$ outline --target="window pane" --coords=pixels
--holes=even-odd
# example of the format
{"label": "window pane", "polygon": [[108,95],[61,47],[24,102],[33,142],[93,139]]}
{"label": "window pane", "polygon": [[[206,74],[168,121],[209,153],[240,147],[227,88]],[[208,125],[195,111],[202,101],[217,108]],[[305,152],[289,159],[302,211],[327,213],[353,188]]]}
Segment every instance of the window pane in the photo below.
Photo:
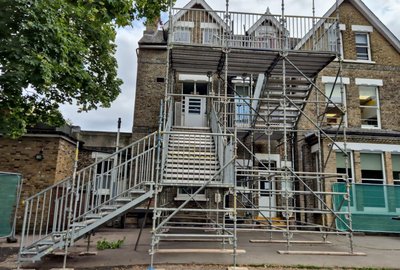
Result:
{"label": "window pane", "polygon": [[367,34],[363,34],[359,33],[361,34],[356,34],[356,44],[359,45],[367,45],[368,43]]}
{"label": "window pane", "polygon": [[396,180],[400,180],[400,154],[393,154],[392,157],[392,162],[393,174],[393,178]]}
{"label": "window pane", "polygon": [[361,118],[362,126],[367,126],[378,127],[378,111],[378,88],[375,86],[359,86],[359,100],[360,104]]}
{"label": "window pane", "polygon": [[361,156],[361,167],[362,179],[375,179],[380,181],[374,182],[376,181],[372,182],[369,181],[369,183],[380,184],[382,183],[383,177],[382,155],[381,154],[369,153],[361,153],[360,158]]}
{"label": "window pane", "polygon": [[338,84],[336,84],[332,91],[333,84],[325,84],[325,93],[327,97],[331,97],[332,102],[337,103],[335,104],[340,104],[342,103],[341,86]]}
{"label": "window pane", "polygon": [[195,86],[194,82],[183,82],[183,94],[194,94],[194,84]]}
{"label": "window pane", "polygon": [[362,60],[370,60],[369,57],[369,46],[370,48],[368,37],[368,33],[359,33],[355,35],[356,45],[356,53],[357,59]]}
{"label": "window pane", "polygon": [[361,124],[371,126],[378,127],[377,109],[375,108],[368,108],[362,107],[361,110]]}
{"label": "window pane", "polygon": [[377,106],[377,87],[373,86],[359,86],[359,93],[360,105],[365,106]]}

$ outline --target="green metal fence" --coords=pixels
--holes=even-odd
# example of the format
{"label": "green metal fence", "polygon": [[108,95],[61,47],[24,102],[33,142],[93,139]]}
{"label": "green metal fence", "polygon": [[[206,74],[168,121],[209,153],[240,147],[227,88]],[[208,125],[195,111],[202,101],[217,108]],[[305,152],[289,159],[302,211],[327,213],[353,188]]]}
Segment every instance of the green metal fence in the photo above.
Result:
{"label": "green metal fence", "polygon": [[0,227],[0,238],[13,236],[14,232],[15,224],[15,217],[18,205],[22,184],[22,178],[20,174],[4,173],[0,172]]}
{"label": "green metal fence", "polygon": [[[394,217],[400,216],[400,186],[392,185],[351,184],[350,193],[350,210],[352,214],[352,226],[354,231],[377,232],[400,233],[400,221],[391,219]],[[343,195],[333,195],[333,206],[335,211],[347,211],[348,206],[347,202],[342,201],[345,199]],[[344,231],[348,229],[348,228],[344,222],[349,223],[347,217],[343,215],[341,215],[342,221],[337,219],[336,224],[337,228]],[[345,191],[346,187],[345,183],[336,183],[332,185],[333,192],[341,192]]]}

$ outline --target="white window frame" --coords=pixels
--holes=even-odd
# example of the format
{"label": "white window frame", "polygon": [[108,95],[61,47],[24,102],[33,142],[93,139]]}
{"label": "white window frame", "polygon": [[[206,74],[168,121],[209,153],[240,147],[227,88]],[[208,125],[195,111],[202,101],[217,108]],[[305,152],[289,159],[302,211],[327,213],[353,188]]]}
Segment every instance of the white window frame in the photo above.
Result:
{"label": "white window frame", "polygon": [[[367,36],[368,56],[368,60],[362,59],[358,59],[357,56],[357,52],[356,55],[356,62],[373,63],[375,63],[372,61],[371,44],[370,33],[374,32],[373,31],[373,27],[368,25],[352,25],[352,31],[356,34],[354,35],[360,34],[364,34]],[[357,51],[356,37],[355,38],[355,45]]]}
{"label": "white window frame", "polygon": [[[361,128],[368,129],[381,129],[381,125],[380,100],[379,96],[380,90],[379,86],[376,84],[368,84],[362,81],[365,79],[356,79],[356,85],[358,86],[358,90],[359,96],[360,98],[360,86],[369,87],[374,87],[376,92],[376,106],[364,106],[359,104],[360,112],[361,110],[361,108],[375,108],[377,112],[377,126],[369,125],[365,125],[361,124]],[[360,116],[361,118],[361,113]]]}
{"label": "white window frame", "polygon": [[[387,183],[387,179],[386,175],[385,166],[384,154],[383,152],[367,151],[360,151],[360,162],[361,178],[361,182],[364,183],[364,181],[364,180],[362,177],[362,168],[361,155],[364,154],[379,154],[381,158],[382,172],[383,179],[371,179],[369,178],[365,179],[365,181],[382,181],[382,185],[386,185]],[[365,184],[369,184],[367,183],[365,183]]]}
{"label": "white window frame", "polygon": [[[325,93],[326,96],[328,96],[326,90],[326,85],[328,84],[333,85],[335,82],[336,80],[336,85],[340,87],[340,83],[343,83],[344,89],[343,99],[342,101],[344,106],[346,107],[347,105],[347,92],[346,85],[350,84],[350,79],[347,77],[343,77],[339,78],[327,76],[322,76],[321,80],[324,85]],[[343,126],[348,127],[348,117],[346,113],[344,116]],[[336,125],[329,125],[334,127]]]}
{"label": "white window frame", "polygon": [[[331,100],[334,104],[340,108],[342,107],[342,104],[346,109],[347,101],[347,93],[346,86],[343,82],[343,96],[341,96],[341,103],[333,102],[335,101]],[[334,84],[332,83],[324,83],[325,90],[325,94],[328,98],[330,93],[327,92],[327,87],[329,84],[331,90]],[[343,119],[343,126],[347,127],[348,126],[347,115],[348,114],[344,114]],[[327,121],[327,125],[335,127],[339,127],[339,123],[335,124],[329,124]],[[330,103],[326,105],[328,105],[328,108],[334,106]],[[326,113],[326,118],[328,121],[328,114],[330,113]],[[336,87],[340,87],[340,83],[338,84],[337,82]],[[339,116],[338,121],[340,121],[340,117]]]}
{"label": "white window frame", "polygon": [[[182,26],[175,26],[175,29],[173,35],[173,39],[175,43],[191,43],[191,28]],[[178,35],[180,37],[184,37],[180,34],[186,34],[188,38],[187,40],[185,39],[177,39]]]}
{"label": "white window frame", "polygon": [[[377,186],[382,185],[382,187],[384,191],[384,200],[385,206],[383,207],[363,207],[365,212],[372,212],[377,211],[375,212],[380,213],[383,209],[388,210],[388,197],[386,185],[387,185],[387,180],[385,166],[385,156],[383,152],[362,151],[360,151],[360,159],[361,159],[361,153],[362,154],[380,154],[381,158],[382,171],[383,179],[382,184],[376,184],[364,183],[362,178],[361,177],[362,184],[371,185],[375,185]],[[366,181],[370,180],[373,181],[379,181],[382,179],[367,179]],[[360,170],[362,170],[361,165],[362,167],[361,160],[360,161]]]}
{"label": "white window frame", "polygon": [[[372,60],[371,51],[371,47],[370,36],[369,32],[364,32],[358,31],[356,32],[355,33],[355,38],[356,56],[356,60],[362,62],[371,62]],[[368,59],[359,59],[359,57],[357,53],[357,48],[360,47],[361,47],[360,44],[358,47],[356,39],[357,40],[356,36],[359,35],[365,35],[367,40],[367,44],[362,46],[363,47],[361,48],[367,48],[367,54]]]}

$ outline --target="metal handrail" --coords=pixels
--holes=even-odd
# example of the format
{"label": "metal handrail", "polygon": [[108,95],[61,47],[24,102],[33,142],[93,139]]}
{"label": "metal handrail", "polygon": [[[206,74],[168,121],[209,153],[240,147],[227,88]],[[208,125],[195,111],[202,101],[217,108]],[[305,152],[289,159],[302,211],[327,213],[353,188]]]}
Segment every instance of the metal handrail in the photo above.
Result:
{"label": "metal handrail", "polygon": [[283,50],[281,49],[307,51],[328,52],[337,53],[337,46],[331,45],[336,43],[336,32],[337,18],[325,17],[276,15],[268,13],[260,14],[261,13],[229,12],[214,10],[173,8],[172,11],[173,18],[168,27],[174,28],[171,43],[207,46],[214,47],[224,47],[227,45],[232,48],[249,48],[269,50]]}
{"label": "metal handrail", "polygon": [[[73,244],[76,233],[79,229],[75,224],[90,219],[89,215],[98,214],[108,214],[100,211],[102,207],[116,205],[118,199],[133,199],[131,191],[139,188],[146,189],[147,185],[155,182],[156,150],[158,145],[157,132],[153,133],[78,171],[75,178],[69,177],[49,187],[30,197],[24,201],[25,209],[21,238],[20,255],[28,254],[34,251],[43,252],[36,243],[43,241],[51,242],[55,235],[68,235],[71,241],[67,244]],[[59,243],[65,240],[60,237]],[[69,218],[72,223],[68,222]]]}

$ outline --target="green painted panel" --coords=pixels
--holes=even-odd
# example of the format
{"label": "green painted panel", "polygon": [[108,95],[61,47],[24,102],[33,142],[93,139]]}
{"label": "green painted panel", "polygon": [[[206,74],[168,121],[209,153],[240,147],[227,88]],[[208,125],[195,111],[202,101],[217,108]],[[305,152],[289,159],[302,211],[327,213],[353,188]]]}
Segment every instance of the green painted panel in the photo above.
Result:
{"label": "green painted panel", "polygon": [[11,235],[13,231],[14,219],[16,213],[15,212],[17,205],[17,201],[20,188],[21,180],[21,176],[16,174],[12,174],[0,173],[0,214],[1,212],[0,219],[0,237],[7,237]]}
{"label": "green painted panel", "polygon": [[[400,216],[400,186],[396,185],[380,185],[358,184],[351,184],[350,196],[351,204],[350,209],[352,213],[352,225],[354,231],[375,232],[381,232],[400,233],[400,221],[391,219],[394,217]],[[335,211],[347,211],[347,203],[341,204],[344,195],[333,195],[333,205]],[[344,215],[340,215],[342,220],[336,219],[336,225],[339,230],[346,231],[348,222]],[[346,188],[344,183],[335,183],[332,187],[333,191],[338,192],[344,192]]]}

